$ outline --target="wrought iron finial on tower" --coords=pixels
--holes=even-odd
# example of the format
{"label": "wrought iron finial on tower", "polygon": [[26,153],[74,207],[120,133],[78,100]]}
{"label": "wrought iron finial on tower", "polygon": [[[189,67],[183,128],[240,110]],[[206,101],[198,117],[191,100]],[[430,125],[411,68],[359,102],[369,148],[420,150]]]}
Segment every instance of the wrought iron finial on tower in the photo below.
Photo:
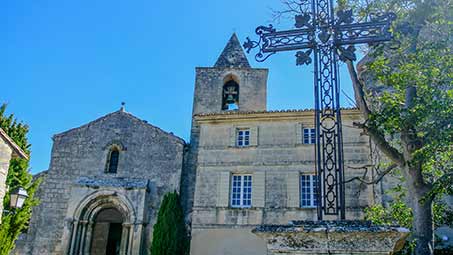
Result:
{"label": "wrought iron finial on tower", "polygon": [[334,0],[302,0],[298,3],[301,13],[295,16],[295,29],[278,31],[271,25],[257,27],[255,31],[259,37],[258,41],[253,41],[247,37],[243,46],[248,54],[254,47],[260,50],[255,56],[256,61],[262,62],[277,52],[296,50],[296,65],[308,65],[313,63],[314,68],[316,142],[316,152],[318,183],[318,219],[322,219],[324,215],[335,215],[345,220],[344,169],[340,106],[339,99],[339,72],[338,61],[356,61],[355,49],[354,45],[363,43],[374,44],[392,39],[390,28],[392,22],[396,17],[394,13],[375,14],[368,22],[354,23],[353,10],[339,10],[334,14]]}
{"label": "wrought iron finial on tower", "polygon": [[125,105],[126,103],[125,102],[121,102],[121,106],[120,110],[121,112],[125,112]]}

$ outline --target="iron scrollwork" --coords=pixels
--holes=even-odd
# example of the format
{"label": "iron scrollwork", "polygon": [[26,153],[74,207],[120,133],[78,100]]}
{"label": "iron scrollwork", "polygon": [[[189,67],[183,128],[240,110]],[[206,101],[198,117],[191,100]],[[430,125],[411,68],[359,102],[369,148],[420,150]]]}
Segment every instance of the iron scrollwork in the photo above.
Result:
{"label": "iron scrollwork", "polygon": [[334,15],[333,0],[300,0],[299,5],[300,14],[295,16],[295,29],[278,31],[271,26],[261,26],[256,29],[256,33],[259,37],[259,41],[252,41],[248,37],[243,45],[248,54],[253,48],[258,48],[259,52],[255,55],[255,59],[261,62],[277,52],[296,50],[296,65],[305,65],[314,64],[315,78],[314,76],[315,95],[316,147],[318,183],[318,202],[318,218],[322,219],[323,215],[336,215],[343,219],[345,218],[345,208],[342,136],[340,106],[339,102],[338,61],[356,61],[354,45],[362,43],[372,44],[384,41],[389,41],[392,37],[390,26],[396,16],[392,13],[373,15],[369,22],[354,23],[353,10],[340,10]]}
{"label": "iron scrollwork", "polygon": [[255,31],[258,36],[259,34],[259,41],[253,41],[248,37],[247,37],[245,42],[244,42],[243,46],[246,50],[247,53],[249,53],[251,49],[258,47],[259,47],[259,51],[255,56],[255,60],[259,62],[264,62],[267,58],[276,53],[277,52],[268,51],[264,52],[269,46],[271,43],[269,39],[264,35],[269,34],[271,34],[276,32],[272,25],[268,25],[270,26],[261,26],[257,27]]}
{"label": "iron scrollwork", "polygon": [[311,17],[312,16],[308,13],[302,13],[304,14],[296,15],[295,18],[295,25],[293,25],[297,28],[301,28],[305,27],[310,28],[312,27],[310,23]]}
{"label": "iron scrollwork", "polygon": [[310,56],[312,51],[310,48],[309,50],[305,51],[297,51],[296,54],[296,65],[308,65],[312,63],[312,60]]}

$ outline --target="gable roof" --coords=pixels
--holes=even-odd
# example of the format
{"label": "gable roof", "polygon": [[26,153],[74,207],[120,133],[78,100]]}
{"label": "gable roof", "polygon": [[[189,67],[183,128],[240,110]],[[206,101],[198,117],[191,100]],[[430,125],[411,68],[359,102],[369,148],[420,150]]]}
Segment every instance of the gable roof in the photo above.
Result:
{"label": "gable roof", "polygon": [[179,142],[185,145],[185,141],[181,138],[177,136],[170,132],[167,132],[158,127],[148,123],[146,120],[139,119],[139,118],[127,112],[126,112],[123,108],[119,110],[108,114],[101,117],[81,126],[74,128],[68,130],[54,135],[53,138],[58,138],[79,130],[93,125],[97,123],[119,115],[124,116],[132,120],[133,121],[140,123],[145,126],[153,128],[159,131],[165,135],[171,137],[175,139]]}
{"label": "gable roof", "polygon": [[215,67],[232,67],[249,68],[251,67],[247,59],[238,39],[236,34],[234,32],[227,44],[219,57],[216,62],[214,66]]}
{"label": "gable roof", "polygon": [[29,156],[11,139],[2,128],[0,128],[0,138],[13,150],[13,154],[14,153],[20,157],[25,159],[29,159]]}

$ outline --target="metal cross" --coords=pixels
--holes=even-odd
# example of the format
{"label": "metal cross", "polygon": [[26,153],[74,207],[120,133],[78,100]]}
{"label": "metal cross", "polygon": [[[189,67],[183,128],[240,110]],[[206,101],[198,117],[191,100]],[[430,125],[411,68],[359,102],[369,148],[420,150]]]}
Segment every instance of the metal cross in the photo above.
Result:
{"label": "metal cross", "polygon": [[298,3],[301,14],[295,16],[295,29],[283,31],[276,31],[272,25],[266,26],[260,26],[256,28],[256,33],[259,37],[259,41],[251,41],[248,36],[243,46],[248,54],[252,48],[258,47],[259,51],[255,56],[256,61],[262,62],[277,52],[297,50],[296,55],[296,65],[312,64],[311,56],[313,52],[315,98],[316,146],[318,185],[318,217],[321,221],[324,215],[335,215],[345,220],[344,167],[343,150],[339,96],[339,74],[338,61],[356,60],[355,49],[353,45],[363,43],[374,44],[384,41],[388,41],[393,37],[389,30],[392,22],[396,17],[394,13],[376,14],[367,22],[354,23],[352,10],[338,10],[335,16],[333,0],[302,0]]}

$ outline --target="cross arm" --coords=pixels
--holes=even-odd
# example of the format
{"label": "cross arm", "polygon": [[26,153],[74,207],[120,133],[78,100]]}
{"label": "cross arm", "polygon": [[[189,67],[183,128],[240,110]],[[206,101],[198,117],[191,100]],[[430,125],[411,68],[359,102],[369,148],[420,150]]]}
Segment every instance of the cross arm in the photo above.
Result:
{"label": "cross arm", "polygon": [[372,20],[368,22],[358,23],[347,23],[337,24],[334,29],[335,29],[335,45],[348,45],[364,43],[372,44],[385,41],[388,41],[392,39],[392,34],[390,28],[392,21],[396,18],[395,14],[391,13],[388,13],[376,16]]}
{"label": "cross arm", "polygon": [[249,54],[251,49],[258,47],[260,51],[256,54],[255,59],[260,62],[264,61],[271,55],[275,54],[276,52],[297,50],[304,49],[313,48],[314,29],[310,28],[304,28],[281,31],[276,31],[270,24],[268,27],[264,26],[261,26],[256,29],[256,34],[260,36],[258,41],[252,41],[248,36],[243,46]]}

